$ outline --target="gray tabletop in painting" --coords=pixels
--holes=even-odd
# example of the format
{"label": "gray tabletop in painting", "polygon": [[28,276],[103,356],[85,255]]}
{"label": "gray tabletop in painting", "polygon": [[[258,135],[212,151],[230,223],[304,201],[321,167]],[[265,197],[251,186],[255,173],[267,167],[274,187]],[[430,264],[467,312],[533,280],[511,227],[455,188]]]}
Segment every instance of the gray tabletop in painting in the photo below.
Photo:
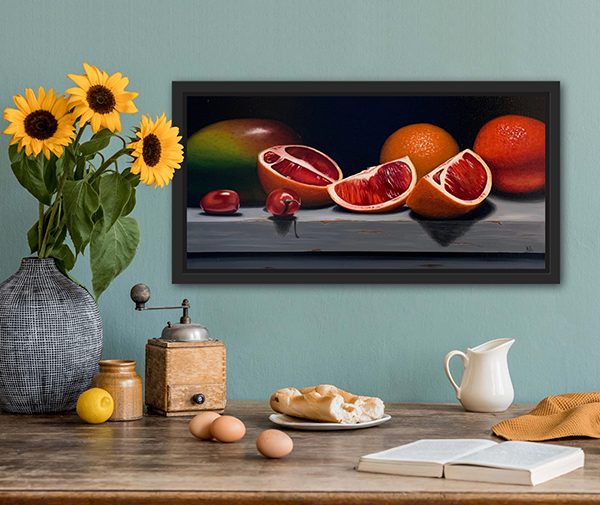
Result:
{"label": "gray tabletop in painting", "polygon": [[[200,208],[187,208],[187,247],[189,268],[432,268],[543,268],[545,245],[545,200],[531,201],[514,201],[491,196],[478,208],[466,216],[452,220],[434,220],[422,219],[405,207],[393,212],[381,214],[352,213],[337,206],[318,209],[302,209],[294,220],[283,221],[271,217],[263,207],[241,208],[237,214],[229,216],[206,215]],[[287,253],[288,257],[275,254],[265,255],[265,260],[234,257],[241,253]],[[311,254],[311,262],[305,262],[300,253],[342,253],[338,254]],[[372,257],[373,252],[389,253],[384,257]]]}

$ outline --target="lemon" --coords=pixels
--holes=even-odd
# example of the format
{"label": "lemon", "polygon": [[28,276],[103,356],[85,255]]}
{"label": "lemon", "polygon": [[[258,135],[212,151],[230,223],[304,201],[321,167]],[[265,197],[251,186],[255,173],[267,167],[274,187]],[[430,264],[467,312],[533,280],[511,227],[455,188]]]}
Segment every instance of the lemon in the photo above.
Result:
{"label": "lemon", "polygon": [[108,420],[112,414],[114,409],[114,402],[112,397],[106,390],[98,388],[92,388],[82,393],[77,402],[76,411],[80,418],[89,423],[94,424],[102,423]]}

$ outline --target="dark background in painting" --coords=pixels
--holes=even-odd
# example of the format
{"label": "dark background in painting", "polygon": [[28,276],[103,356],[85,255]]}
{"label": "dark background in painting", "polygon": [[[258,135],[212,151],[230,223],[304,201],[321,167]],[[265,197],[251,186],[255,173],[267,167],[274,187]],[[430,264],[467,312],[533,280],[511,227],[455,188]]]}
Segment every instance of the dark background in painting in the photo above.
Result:
{"label": "dark background in painting", "polygon": [[546,97],[535,95],[514,96],[287,96],[201,96],[188,98],[188,137],[209,124],[228,119],[251,118],[275,119],[289,125],[302,137],[303,143],[322,151],[336,161],[346,177],[379,163],[379,153],[387,137],[403,126],[415,123],[431,123],[448,131],[456,140],[461,150],[472,147],[479,129],[487,122],[496,117],[508,114],[519,114],[546,121]]}

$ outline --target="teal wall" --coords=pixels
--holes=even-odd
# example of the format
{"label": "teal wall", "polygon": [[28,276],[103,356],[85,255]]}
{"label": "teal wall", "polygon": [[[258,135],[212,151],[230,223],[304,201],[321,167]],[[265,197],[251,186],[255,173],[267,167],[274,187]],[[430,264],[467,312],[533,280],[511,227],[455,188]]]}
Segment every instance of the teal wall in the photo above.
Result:
{"label": "teal wall", "polygon": [[[136,313],[129,298],[130,286],[143,281],[153,289],[152,304],[173,304],[189,297],[193,317],[207,326],[214,337],[225,341],[228,351],[229,399],[266,399],[276,388],[331,383],[352,391],[398,401],[454,401],[453,391],[444,374],[441,361],[447,352],[505,336],[517,339],[508,357],[518,402],[536,402],[546,395],[600,389],[599,284],[600,178],[597,148],[600,130],[600,2],[547,0],[436,0],[400,1],[384,0],[130,1],[2,1],[0,12],[0,110],[13,105],[11,95],[42,85],[62,90],[72,85],[66,73],[83,73],[82,61],[112,73],[119,71],[130,78],[130,90],[141,93],[135,102],[142,113],[171,115],[171,80],[560,80],[562,84],[562,280],[560,285],[488,286],[462,285],[237,286],[171,285],[171,189],[141,188],[134,216],[141,222],[142,242],[133,265],[117,279],[99,301],[105,329],[105,358],[135,358],[142,374],[146,339],[158,336],[167,319],[176,318],[175,313]],[[28,255],[25,233],[36,219],[36,202],[15,182],[6,155],[0,157],[0,278],[6,278],[18,268],[21,257]],[[87,258],[81,259],[73,274],[85,283],[89,282]],[[140,121],[140,114],[122,119],[126,129]],[[9,137],[2,135],[0,152],[5,152]]]}

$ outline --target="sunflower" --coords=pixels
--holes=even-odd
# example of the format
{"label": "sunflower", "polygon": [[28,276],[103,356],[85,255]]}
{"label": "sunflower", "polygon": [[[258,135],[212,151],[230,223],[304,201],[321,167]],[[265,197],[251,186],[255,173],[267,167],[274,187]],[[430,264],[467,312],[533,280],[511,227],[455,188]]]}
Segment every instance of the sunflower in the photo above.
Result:
{"label": "sunflower", "polygon": [[104,128],[114,131],[121,132],[120,112],[134,114],[138,111],[132,100],[137,97],[138,93],[124,91],[129,82],[128,78],[123,77],[121,73],[116,73],[109,77],[105,71],[100,72],[96,67],[83,63],[86,75],[67,74],[78,86],[69,89],[65,92],[73,95],[69,100],[69,107],[75,107],[74,113],[75,117],[80,117],[79,127],[82,127],[90,119],[93,132],[95,133]]}
{"label": "sunflower", "polygon": [[55,94],[51,88],[47,94],[42,86],[38,91],[37,97],[32,89],[25,89],[26,98],[20,95],[15,95],[13,99],[18,108],[5,108],[3,118],[11,123],[2,133],[13,135],[8,145],[18,143],[19,153],[24,146],[27,157],[32,154],[36,156],[43,151],[46,158],[50,160],[51,152],[60,157],[63,152],[63,146],[68,145],[75,136],[73,123],[75,119],[68,110],[68,101],[66,97]]}
{"label": "sunflower", "polygon": [[154,122],[149,117],[143,116],[140,125],[140,131],[135,134],[140,139],[127,146],[133,150],[132,156],[136,158],[131,168],[131,173],[140,175],[141,183],[163,187],[172,179],[175,169],[180,168],[180,164],[183,160],[183,147],[179,142],[182,137],[178,135],[180,129],[171,126],[171,121],[167,121],[164,111],[162,116]]}

